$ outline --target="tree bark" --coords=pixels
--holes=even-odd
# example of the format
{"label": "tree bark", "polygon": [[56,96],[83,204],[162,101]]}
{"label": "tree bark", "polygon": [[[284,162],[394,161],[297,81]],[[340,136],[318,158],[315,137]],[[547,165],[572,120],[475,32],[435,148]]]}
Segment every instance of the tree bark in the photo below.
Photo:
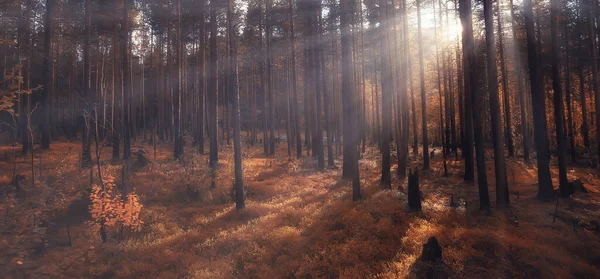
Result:
{"label": "tree bark", "polygon": [[546,118],[544,109],[545,99],[543,92],[541,76],[538,60],[538,53],[536,43],[532,5],[532,0],[524,0],[524,7],[525,25],[527,41],[529,73],[530,81],[535,133],[534,131],[537,154],[538,180],[538,197],[543,200],[548,201],[553,199],[553,190],[551,176],[549,166],[549,154],[548,139],[546,125]]}
{"label": "tree bark", "polygon": [[44,50],[42,71],[44,76],[44,85],[40,95],[41,108],[41,113],[42,113],[40,129],[41,137],[41,149],[50,149],[50,102],[49,97],[52,93],[53,84],[52,77],[52,42],[53,24],[55,0],[46,0],[46,11],[44,19]]}
{"label": "tree bark", "polygon": [[423,157],[423,169],[430,169],[429,154],[429,147],[427,125],[427,101],[425,85],[424,72],[423,50],[422,39],[422,27],[421,12],[421,8],[420,4],[421,0],[417,0],[416,3],[417,7],[418,29],[419,60],[419,66],[421,94],[421,103],[422,123]]}
{"label": "tree bark", "polygon": [[350,0],[340,0],[340,5],[341,11],[340,18],[341,40],[342,78],[342,94],[344,95],[342,100],[343,104],[344,139],[343,176],[352,180],[352,193],[353,201],[357,201],[362,199],[360,186],[357,143],[358,133],[355,128],[357,122],[355,112],[357,106],[352,77],[350,70],[352,65],[349,23],[349,4]]}
{"label": "tree bark", "polygon": [[558,158],[559,188],[561,196],[565,197],[569,195],[568,186],[568,182],[566,170],[566,162],[567,144],[565,136],[564,123],[564,107],[562,95],[562,91],[560,71],[560,54],[558,22],[558,14],[560,12],[557,0],[551,0],[550,3],[551,7],[550,12],[551,21],[552,47],[552,82],[554,94],[554,114],[556,130],[557,152]]}
{"label": "tree bark", "polygon": [[214,168],[218,162],[218,128],[217,124],[218,120],[217,111],[218,113],[217,91],[218,87],[217,56],[217,26],[216,11],[218,6],[216,1],[210,1],[210,27],[211,31],[210,44],[210,53],[209,76],[209,90],[207,93],[208,117],[208,122],[210,141],[210,157],[209,161],[212,168]]}
{"label": "tree bark", "polygon": [[[493,6],[491,0],[484,0],[484,10],[486,37],[487,53],[487,67],[488,87],[490,103],[490,111],[492,131],[492,136],[494,148],[495,181],[496,183],[496,203],[497,207],[507,207],[509,203],[509,195],[506,172],[506,163],[504,155],[504,139],[502,131],[502,124],[498,88],[496,57],[496,47],[494,35],[493,16]],[[502,36],[501,32],[499,35]]]}

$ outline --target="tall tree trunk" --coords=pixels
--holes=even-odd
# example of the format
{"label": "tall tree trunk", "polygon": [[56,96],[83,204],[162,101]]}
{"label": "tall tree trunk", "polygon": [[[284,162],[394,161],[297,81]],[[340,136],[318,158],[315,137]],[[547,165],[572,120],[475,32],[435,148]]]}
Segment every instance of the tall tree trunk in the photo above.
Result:
{"label": "tall tree trunk", "polygon": [[[513,61],[515,61],[515,73],[517,88],[517,94],[519,98],[520,108],[521,126],[522,136],[523,138],[522,143],[525,163],[529,161],[529,131],[526,110],[526,102],[525,93],[523,89],[524,78],[522,76],[522,66],[520,58],[519,51],[515,46],[513,56]],[[510,12],[512,21],[511,26],[512,36],[514,41],[517,41],[517,32],[515,23],[517,19],[514,10],[513,0],[509,0],[510,8]]]}
{"label": "tall tree trunk", "polygon": [[[471,9],[471,2],[468,0],[460,0],[460,6],[461,20],[464,27],[463,46],[463,53],[466,57],[464,64],[465,74],[465,113],[466,123],[465,127],[466,139],[470,141],[464,145],[467,152],[465,159],[465,180],[473,180],[472,151],[472,141],[474,133],[477,163],[477,175],[480,206],[481,209],[487,209],[490,205],[487,181],[487,176],[485,164],[485,152],[483,142],[481,108],[482,97],[479,93],[477,84],[478,76],[476,72],[477,64],[473,39],[473,31]],[[469,162],[466,160],[471,160],[470,169],[466,168]]]}
{"label": "tall tree trunk", "polygon": [[357,143],[358,132],[355,128],[357,123],[355,111],[357,106],[352,77],[350,70],[352,66],[350,34],[349,26],[350,0],[340,0],[340,7],[341,11],[340,18],[341,40],[342,78],[342,92],[343,96],[342,100],[343,104],[344,139],[343,176],[352,180],[352,193],[353,201],[357,201],[362,199],[360,186]]}
{"label": "tall tree trunk", "polygon": [[241,142],[240,113],[239,106],[239,92],[237,71],[237,56],[236,33],[233,22],[234,10],[234,0],[228,0],[228,6],[227,19],[229,35],[230,54],[230,87],[233,104],[233,130],[234,152],[234,166],[235,180],[234,185],[236,208],[239,210],[245,207],[244,195],[243,172],[242,165]]}
{"label": "tall tree trunk", "polygon": [[588,17],[587,19],[589,28],[588,30],[591,43],[592,65],[592,79],[594,91],[595,107],[596,129],[597,133],[596,140],[596,145],[598,160],[600,160],[600,83],[598,75],[598,65],[597,61],[598,57],[598,51],[596,34],[596,30],[594,22],[595,18],[593,12],[597,8],[597,3],[593,1],[590,1],[590,5],[587,10],[588,10]]}
{"label": "tall tree trunk", "polygon": [[[464,117],[464,128],[463,155],[465,160],[464,167],[465,167],[464,176],[464,181],[474,181],[474,170],[473,147],[474,134],[473,127],[473,119],[472,100],[471,96],[474,92],[473,84],[477,82],[471,82],[474,64],[471,56],[474,48],[472,32],[472,26],[471,3],[469,0],[460,0],[460,17],[463,28],[462,35],[463,65],[464,91],[462,100]],[[489,197],[487,191],[487,187],[479,189],[480,199],[480,205],[483,209],[489,207]]]}
{"label": "tall tree trunk", "polygon": [[84,99],[83,112],[84,124],[82,138],[82,166],[86,167],[90,167],[92,162],[91,155],[91,141],[92,133],[91,135],[92,125],[91,127],[92,106],[93,99],[91,87],[91,75],[90,73],[91,69],[90,62],[91,64],[90,51],[91,23],[92,13],[90,4],[91,0],[85,0],[85,23],[84,46],[83,58],[84,62],[83,76],[84,82]]}
{"label": "tall tree trunk", "polygon": [[218,76],[217,65],[217,23],[216,14],[218,6],[216,0],[210,0],[210,27],[211,31],[210,44],[209,81],[207,96],[208,114],[208,122],[210,141],[210,165],[214,168],[218,162],[218,128],[217,124],[218,120],[217,114],[218,110],[217,89]]}
{"label": "tall tree trunk", "polygon": [[[496,180],[496,203],[497,207],[507,207],[509,203],[509,195],[506,172],[506,163],[504,155],[504,139],[502,129],[502,124],[498,88],[496,57],[496,47],[494,35],[493,18],[493,6],[491,0],[484,0],[484,9],[487,51],[487,79],[490,103],[490,111],[492,131],[492,136],[494,148],[495,182]],[[499,35],[502,36],[501,32]]]}
{"label": "tall tree trunk", "polygon": [[558,14],[560,12],[557,0],[550,0],[551,7],[550,12],[551,18],[552,50],[552,82],[554,94],[554,114],[556,130],[557,152],[558,157],[559,187],[561,196],[565,197],[569,195],[567,187],[568,182],[566,170],[566,161],[567,145],[564,128],[564,107],[562,95],[562,91],[560,71],[560,54],[558,22]]}
{"label": "tall tree trunk", "polygon": [[174,147],[174,159],[180,159],[183,154],[183,137],[181,133],[182,119],[181,120],[182,110],[182,88],[183,84],[182,75],[182,56],[181,29],[181,0],[177,0],[177,34],[176,38],[177,50],[176,65],[177,63],[177,75],[176,96],[174,100],[175,113],[174,126],[174,138],[175,142]]}
{"label": "tall tree trunk", "polygon": [[113,24],[112,49],[112,54],[113,58],[112,65],[112,87],[111,110],[111,131],[112,153],[112,162],[115,163],[119,161],[120,155],[120,121],[118,115],[119,111],[117,107],[117,91],[121,88],[119,78],[119,70],[117,67],[119,59],[118,54],[119,37],[118,30],[118,20],[115,16],[119,14],[115,9],[114,13],[115,17]]}
{"label": "tall tree trunk", "polygon": [[427,101],[425,85],[423,53],[422,36],[421,6],[420,5],[421,0],[417,0],[416,3],[417,8],[418,28],[418,34],[419,56],[419,67],[421,94],[421,104],[422,122],[423,156],[423,169],[430,169],[429,154],[429,149],[427,125]]}
{"label": "tall tree trunk", "polygon": [[52,77],[52,42],[53,24],[55,0],[46,0],[46,11],[44,19],[44,45],[43,66],[42,66],[44,78],[44,85],[40,96],[42,116],[41,119],[40,131],[41,135],[41,149],[50,149],[50,102],[49,97],[52,93],[53,84]]}
{"label": "tall tree trunk", "polygon": [[569,149],[570,151],[571,161],[574,162],[577,158],[577,152],[575,148],[575,136],[573,118],[573,107],[571,81],[571,71],[569,55],[569,43],[568,28],[568,24],[566,21],[564,27],[565,67],[564,73],[565,77],[565,95],[567,110],[567,115],[568,119],[567,124],[567,130],[566,130],[570,145]]}
{"label": "tall tree trunk", "polygon": [[[331,96],[333,95],[333,91],[328,90],[327,83],[327,72],[326,65],[325,52],[321,46],[320,48],[318,60],[321,82],[321,86],[323,94],[323,104],[324,108],[326,129],[327,143],[327,163],[328,167],[335,167],[334,159],[333,146],[333,128],[331,110]],[[319,25],[320,41],[325,41],[324,31],[325,32],[321,22]],[[323,19],[322,14],[322,8],[319,15],[320,23]],[[323,42],[322,46],[325,45]]]}
{"label": "tall tree trunk", "polygon": [[549,166],[549,155],[548,138],[546,126],[546,118],[544,110],[545,99],[541,82],[541,75],[538,63],[538,57],[534,27],[534,21],[532,7],[532,0],[524,0],[524,6],[525,26],[527,38],[528,60],[532,102],[535,132],[534,132],[537,154],[538,180],[538,197],[543,200],[551,200],[553,197],[553,190],[551,176]]}
{"label": "tall tree trunk", "polygon": [[122,65],[123,88],[122,119],[122,126],[123,146],[123,159],[126,160],[130,159],[131,155],[130,132],[130,111],[131,81],[129,55],[130,55],[129,48],[129,4],[130,6],[129,0],[123,0],[122,15],[121,43]]}
{"label": "tall tree trunk", "polygon": [[314,125],[315,133],[314,140],[319,170],[323,170],[325,166],[324,159],[323,140],[323,136],[321,124],[321,117],[322,111],[321,100],[321,96],[324,95],[323,88],[323,76],[321,72],[320,54],[321,50],[320,44],[321,36],[321,31],[319,27],[319,15],[321,8],[320,1],[315,3],[315,9],[311,11],[311,27],[313,36],[311,36],[312,44],[312,51],[311,55],[312,63],[312,71],[315,84],[315,127]]}
{"label": "tall tree trunk", "polygon": [[302,147],[300,130],[299,117],[298,103],[297,80],[296,65],[295,44],[295,29],[293,10],[293,0],[288,0],[289,16],[290,23],[291,51],[291,64],[292,80],[293,112],[293,118],[295,130],[296,155],[299,159],[302,155]]}
{"label": "tall tree trunk", "polygon": [[200,77],[198,88],[198,107],[199,111],[197,112],[198,116],[197,123],[198,136],[197,137],[198,147],[198,151],[200,154],[204,154],[204,114],[205,108],[204,101],[206,94],[206,64],[205,60],[206,56],[206,46],[205,23],[205,0],[199,0],[200,8],[200,31],[199,29],[200,45],[199,62],[198,69]]}
{"label": "tall tree trunk", "polygon": [[[27,65],[21,65],[22,76],[26,90],[31,88],[31,61],[33,58],[33,37],[31,34],[31,22],[33,3],[31,0],[27,0],[25,3],[25,11],[21,18],[19,34],[20,32],[19,45],[20,56],[27,57]],[[27,155],[32,149],[32,140],[28,125],[30,122],[29,116],[31,99],[30,94],[20,94],[19,128],[22,139],[22,154]]]}
{"label": "tall tree trunk", "polygon": [[408,153],[409,131],[409,121],[408,98],[408,84],[409,84],[407,72],[411,70],[408,67],[409,45],[409,41],[408,22],[407,15],[406,0],[401,0],[400,5],[400,16],[403,20],[401,26],[403,34],[402,33],[403,52],[400,56],[400,73],[401,84],[400,91],[401,107],[398,108],[402,110],[401,123],[402,128],[400,144],[398,147],[401,151],[398,160],[398,174],[401,179],[405,178],[407,165]]}
{"label": "tall tree trunk", "polygon": [[392,94],[393,90],[392,85],[392,74],[390,62],[388,61],[391,57],[389,51],[389,38],[388,34],[389,24],[389,18],[386,11],[390,8],[387,5],[387,0],[379,0],[380,16],[380,23],[379,27],[380,43],[380,54],[382,58],[382,63],[381,67],[382,79],[381,85],[382,93],[382,132],[380,136],[381,141],[382,155],[381,186],[385,189],[391,189],[391,171],[390,173],[391,163],[390,144],[392,131],[391,127],[392,115]]}
{"label": "tall tree trunk", "polygon": [[585,80],[586,80],[585,76],[584,65],[581,64],[578,66],[579,70],[579,76],[580,98],[582,117],[581,133],[583,138],[584,146],[586,150],[590,150],[589,128],[587,120],[587,114],[588,116],[587,109],[586,101],[585,86]]}
{"label": "tall tree trunk", "polygon": [[267,91],[269,102],[269,111],[270,127],[269,154],[274,156],[275,150],[275,129],[279,130],[279,122],[277,118],[276,120],[275,114],[274,91],[272,87],[273,83],[272,79],[273,73],[272,67],[273,63],[272,44],[272,25],[271,12],[273,3],[272,0],[266,0],[266,32],[267,54],[267,71],[266,75]]}
{"label": "tall tree trunk", "polygon": [[[496,0],[498,20],[498,27],[499,49],[500,68],[502,72],[502,83],[504,110],[504,121],[505,129],[504,133],[508,150],[508,156],[513,158],[514,154],[514,147],[512,133],[511,111],[510,102],[510,91],[508,87],[508,74],[506,66],[505,53],[504,48],[503,37],[504,37],[502,25],[502,10],[500,4],[500,0]],[[515,63],[519,63],[516,60]]]}
{"label": "tall tree trunk", "polygon": [[[447,95],[447,91],[442,89],[442,85],[444,82],[441,72],[444,69],[440,69],[440,65],[439,60],[440,53],[438,43],[438,20],[435,7],[435,2],[432,3],[433,8],[434,24],[434,33],[436,60],[436,65],[437,79],[439,102],[439,109],[440,119],[439,121],[440,141],[442,148],[444,176],[448,176],[446,157],[447,148],[446,141],[449,137],[444,135],[444,111],[443,106],[444,100],[447,102],[447,96],[443,99],[444,91]],[[439,7],[439,17],[440,27],[442,24],[442,18],[441,3],[442,2],[438,1]],[[443,48],[441,54],[443,63],[445,66],[445,56]]]}

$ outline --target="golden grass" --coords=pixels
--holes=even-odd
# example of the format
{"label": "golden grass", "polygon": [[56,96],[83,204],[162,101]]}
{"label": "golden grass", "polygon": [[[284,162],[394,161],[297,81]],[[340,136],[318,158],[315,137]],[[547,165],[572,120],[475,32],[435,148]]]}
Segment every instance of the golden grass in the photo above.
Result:
{"label": "golden grass", "polygon": [[[479,212],[476,186],[462,181],[460,162],[448,160],[449,177],[442,177],[440,155],[433,163],[433,171],[422,172],[423,213],[408,213],[405,193],[394,190],[380,190],[380,156],[373,147],[360,159],[361,179],[365,200],[352,203],[349,184],[339,180],[342,169],[329,169],[318,173],[313,158],[287,160],[285,145],[280,146],[274,158],[264,158],[259,147],[244,151],[244,175],[247,191],[246,209],[239,212],[231,202],[232,170],[232,149],[226,145],[221,153],[215,189],[209,189],[210,177],[205,157],[195,155],[191,147],[186,148],[185,167],[172,160],[169,145],[159,145],[157,159],[149,166],[131,173],[129,181],[141,198],[143,227],[141,232],[111,233],[110,243],[101,244],[98,233],[84,221],[72,221],[69,226],[73,241],[73,247],[65,246],[66,220],[75,220],[68,209],[71,204],[87,194],[89,171],[78,167],[79,143],[54,143],[52,150],[42,152],[44,174],[28,191],[28,198],[24,200],[6,196],[0,201],[1,211],[14,217],[2,228],[6,236],[0,240],[0,260],[6,263],[3,277],[200,278],[379,278],[422,277],[423,268],[418,260],[423,243],[431,236],[436,236],[443,248],[443,274],[453,278],[512,277],[522,278],[551,277],[599,277],[600,268],[600,243],[598,233],[589,230],[581,224],[590,224],[600,216],[600,188],[597,176],[584,169],[572,169],[570,177],[581,177],[591,193],[575,195],[573,199],[560,199],[559,208],[560,218],[553,224],[554,203],[543,203],[536,200],[535,169],[518,161],[509,161],[509,179],[511,191],[520,193],[518,200],[513,193],[511,209]],[[37,239],[33,229],[45,226],[46,249],[39,254],[33,250]],[[5,184],[12,170],[12,164],[0,161],[1,181]],[[29,159],[18,157],[18,172],[30,177]],[[201,196],[196,200],[187,197],[186,188],[191,185],[198,188]],[[21,219],[33,223],[33,216],[44,224],[25,226],[15,221]],[[102,163],[108,172],[118,173],[120,167]],[[459,208],[449,208],[450,195],[459,203]],[[107,148],[101,156],[104,163],[111,159]],[[494,203],[494,184],[490,183],[490,197]],[[393,189],[405,183],[395,178]],[[148,156],[152,158],[151,146],[145,146]],[[571,220],[579,222],[574,232]],[[338,157],[335,164],[342,166]],[[493,183],[493,174],[487,178]]]}

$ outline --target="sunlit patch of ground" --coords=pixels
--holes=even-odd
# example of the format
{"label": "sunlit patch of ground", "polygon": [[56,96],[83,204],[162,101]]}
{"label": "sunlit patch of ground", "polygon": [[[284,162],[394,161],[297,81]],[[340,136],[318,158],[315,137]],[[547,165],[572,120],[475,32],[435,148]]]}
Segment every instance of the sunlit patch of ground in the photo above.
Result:
{"label": "sunlit patch of ground", "polygon": [[[512,203],[510,209],[481,212],[478,208],[477,186],[462,180],[462,164],[450,155],[448,161],[449,177],[444,177],[440,154],[433,161],[432,170],[420,172],[423,197],[423,213],[408,213],[404,182],[394,175],[393,190],[382,190],[379,184],[381,156],[375,148],[369,148],[359,159],[364,200],[356,203],[351,201],[350,184],[340,180],[341,168],[318,171],[315,160],[310,157],[288,160],[285,144],[278,146],[277,155],[270,159],[262,154],[262,146],[244,150],[244,175],[247,193],[246,210],[236,210],[231,198],[233,159],[231,147],[225,145],[220,153],[220,163],[214,177],[216,188],[210,188],[212,178],[205,155],[201,156],[188,145],[183,163],[172,160],[171,145],[158,145],[155,161],[151,145],[132,147],[133,152],[143,149],[151,162],[150,166],[136,168],[130,173],[129,184],[141,196],[143,227],[140,232],[111,230],[108,243],[102,245],[98,232],[92,228],[85,210],[90,182],[89,169],[79,168],[80,143],[54,143],[51,150],[42,152],[41,178],[38,153],[34,153],[35,186],[28,177],[26,197],[1,196],[0,211],[6,218],[0,225],[3,235],[0,241],[2,271],[7,277],[194,278],[279,278],[283,277],[306,278],[423,277],[428,268],[417,261],[424,243],[431,236],[437,236],[443,249],[444,264],[435,268],[437,276],[462,278],[501,277],[599,277],[600,268],[600,228],[599,224],[600,206],[598,177],[591,169],[570,169],[569,178],[581,178],[591,193],[576,193],[573,198],[559,200],[557,219],[553,222],[555,203],[542,203],[535,198],[537,190],[535,166],[511,159],[508,163],[508,177]],[[10,147],[1,147],[0,158],[7,151],[9,159],[0,161],[0,176],[12,177],[13,164]],[[114,174],[120,174],[120,165],[110,166],[110,148],[104,148],[102,154],[103,169]],[[17,156],[17,173],[31,177],[31,159]],[[495,203],[493,163],[488,161],[490,199]],[[340,167],[342,163],[339,156],[334,163]]]}

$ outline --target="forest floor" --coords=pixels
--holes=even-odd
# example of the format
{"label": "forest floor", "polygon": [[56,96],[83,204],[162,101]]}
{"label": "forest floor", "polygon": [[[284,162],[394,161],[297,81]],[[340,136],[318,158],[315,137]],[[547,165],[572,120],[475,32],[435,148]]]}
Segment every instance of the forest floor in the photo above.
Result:
{"label": "forest floor", "polygon": [[[186,146],[184,163],[173,161],[171,145],[158,145],[155,161],[152,145],[132,146],[134,153],[142,149],[151,162],[148,166],[133,168],[128,182],[141,199],[143,227],[137,232],[109,228],[108,242],[103,244],[89,214],[90,171],[79,167],[81,142],[54,142],[50,150],[41,152],[41,164],[38,149],[34,154],[35,185],[31,183],[31,157],[16,156],[16,172],[25,176],[24,194],[9,193],[13,167],[12,146],[0,147],[0,193],[0,277],[7,278],[310,278],[393,278],[404,277],[501,278],[600,278],[600,180],[593,170],[569,167],[569,179],[580,178],[589,192],[558,201],[558,213],[553,223],[556,202],[542,202],[537,199],[536,172],[534,164],[526,164],[520,159],[508,159],[508,176],[512,204],[508,210],[479,211],[477,186],[462,181],[462,163],[451,156],[448,162],[449,177],[443,177],[441,156],[436,154],[430,171],[420,171],[423,213],[408,212],[405,182],[393,177],[393,190],[382,190],[379,183],[381,157],[374,147],[368,148],[359,161],[364,200],[352,203],[350,186],[341,180],[341,167],[318,172],[313,158],[288,159],[285,143],[279,146],[275,157],[267,158],[262,154],[262,143],[250,148],[244,144],[244,177],[247,191],[246,210],[236,210],[231,198],[233,159],[231,146],[222,146],[215,188],[211,189],[206,155],[199,156],[190,145]],[[430,236],[436,236],[443,250],[443,263],[432,268],[418,261],[422,246]],[[109,165],[111,151],[109,147],[102,149],[102,167],[105,176],[113,175],[119,185],[120,166]],[[495,202],[493,163],[488,159],[488,177],[492,206]],[[450,207],[451,196],[459,207]],[[339,155],[335,165],[342,165]]]}

